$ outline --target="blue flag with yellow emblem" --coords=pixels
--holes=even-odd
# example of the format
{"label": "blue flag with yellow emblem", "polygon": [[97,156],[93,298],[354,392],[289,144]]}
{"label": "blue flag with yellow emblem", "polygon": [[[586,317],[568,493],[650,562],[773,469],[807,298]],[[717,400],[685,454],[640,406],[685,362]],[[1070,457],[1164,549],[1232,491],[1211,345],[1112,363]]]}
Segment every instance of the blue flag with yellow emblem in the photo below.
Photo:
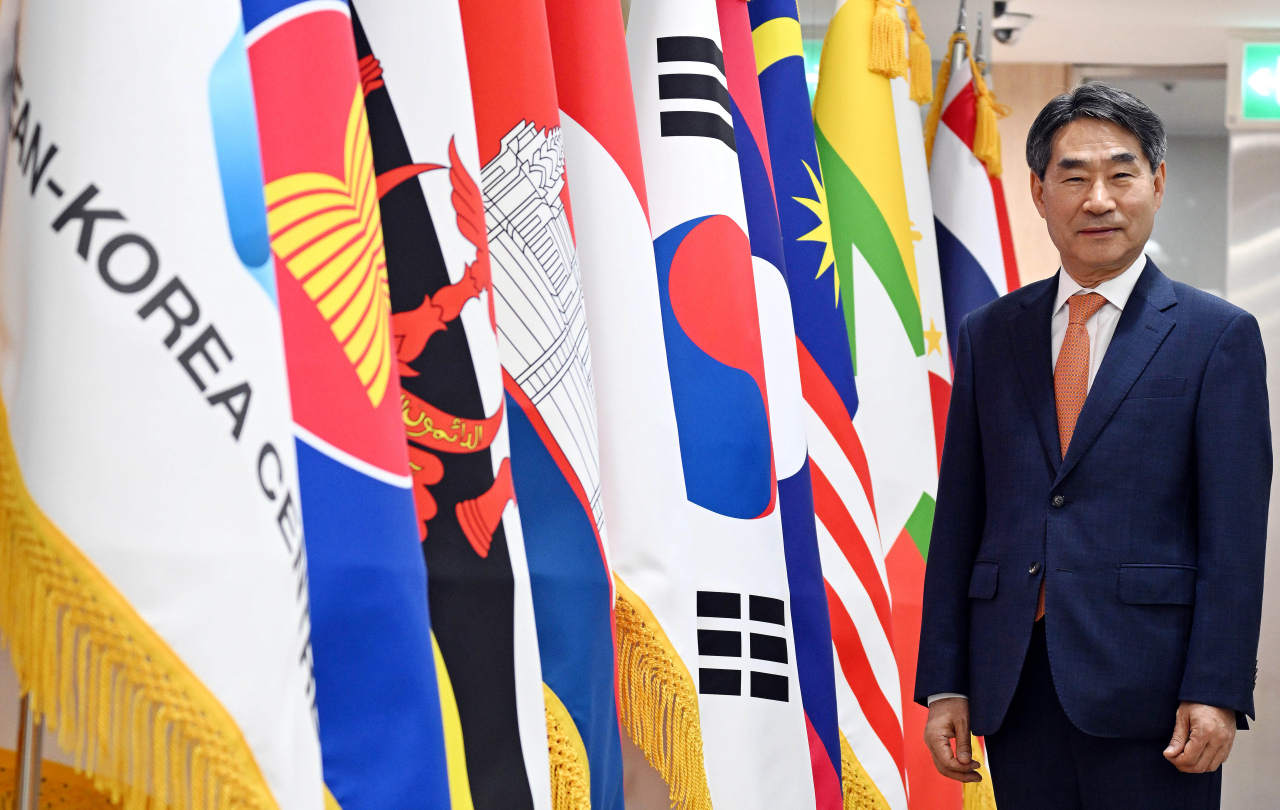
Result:
{"label": "blue flag with yellow emblem", "polygon": [[301,499],[281,520],[302,521],[310,565],[310,599],[320,737],[326,785],[344,810],[450,806],[449,781],[428,609],[426,572],[419,541],[392,330],[390,298],[373,154],[349,6],[344,2],[291,2],[287,0],[241,0],[260,138],[266,207],[294,417]]}

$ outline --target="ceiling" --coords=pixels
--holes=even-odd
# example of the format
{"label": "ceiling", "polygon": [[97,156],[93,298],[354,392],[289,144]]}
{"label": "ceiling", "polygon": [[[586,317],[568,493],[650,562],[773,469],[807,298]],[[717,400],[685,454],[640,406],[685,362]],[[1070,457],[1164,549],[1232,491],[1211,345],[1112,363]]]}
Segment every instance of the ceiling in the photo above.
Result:
{"label": "ceiling", "polygon": [[[940,48],[954,29],[958,13],[959,0],[915,0],[928,39],[931,45],[936,42],[941,44],[934,46]],[[805,38],[820,38],[837,5],[837,0],[797,0],[802,24],[805,28]],[[989,17],[991,0],[969,0],[970,9],[985,8]]]}
{"label": "ceiling", "polygon": [[[1172,64],[1221,64],[1227,61],[1229,28],[1280,28],[1280,3],[1275,0],[1010,0],[1008,11],[1033,15],[1033,20],[1015,45],[994,44],[991,61],[1024,62],[1167,65]],[[960,0],[915,0],[927,36],[934,49],[940,49],[954,27]],[[797,0],[806,36],[820,37],[836,6],[836,0]],[[982,7],[989,21],[991,0],[970,0],[970,32],[975,12]]]}

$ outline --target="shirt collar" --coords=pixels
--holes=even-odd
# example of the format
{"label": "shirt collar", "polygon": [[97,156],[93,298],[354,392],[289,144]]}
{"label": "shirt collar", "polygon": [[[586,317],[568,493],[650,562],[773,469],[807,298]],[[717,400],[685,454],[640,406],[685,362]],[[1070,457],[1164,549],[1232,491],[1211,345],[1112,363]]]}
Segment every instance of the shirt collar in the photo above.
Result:
{"label": "shirt collar", "polygon": [[1139,278],[1147,263],[1147,257],[1144,253],[1119,275],[1101,283],[1094,288],[1088,289],[1083,287],[1061,268],[1058,273],[1058,289],[1054,310],[1055,314],[1065,306],[1068,298],[1080,292],[1097,292],[1118,309],[1123,310]]}

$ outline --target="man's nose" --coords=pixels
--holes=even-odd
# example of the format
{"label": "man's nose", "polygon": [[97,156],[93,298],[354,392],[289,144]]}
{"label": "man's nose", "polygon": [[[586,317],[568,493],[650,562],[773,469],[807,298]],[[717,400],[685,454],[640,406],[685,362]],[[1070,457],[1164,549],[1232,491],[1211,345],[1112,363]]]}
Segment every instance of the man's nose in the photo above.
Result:
{"label": "man's nose", "polygon": [[1084,209],[1088,214],[1099,215],[1108,213],[1115,209],[1116,205],[1103,179],[1099,179],[1092,184],[1084,204]]}

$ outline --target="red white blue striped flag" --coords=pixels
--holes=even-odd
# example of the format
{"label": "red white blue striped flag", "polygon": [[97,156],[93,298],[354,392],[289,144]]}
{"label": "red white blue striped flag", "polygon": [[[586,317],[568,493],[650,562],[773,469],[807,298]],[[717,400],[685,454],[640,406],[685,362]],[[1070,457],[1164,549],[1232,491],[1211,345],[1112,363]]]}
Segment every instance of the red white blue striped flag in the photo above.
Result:
{"label": "red white blue striped flag", "polygon": [[1020,286],[999,168],[994,171],[974,154],[981,89],[975,84],[972,59],[967,56],[957,59],[948,83],[936,90],[942,96],[941,111],[930,155],[930,178],[949,343],[954,353],[958,326],[966,313]]}

